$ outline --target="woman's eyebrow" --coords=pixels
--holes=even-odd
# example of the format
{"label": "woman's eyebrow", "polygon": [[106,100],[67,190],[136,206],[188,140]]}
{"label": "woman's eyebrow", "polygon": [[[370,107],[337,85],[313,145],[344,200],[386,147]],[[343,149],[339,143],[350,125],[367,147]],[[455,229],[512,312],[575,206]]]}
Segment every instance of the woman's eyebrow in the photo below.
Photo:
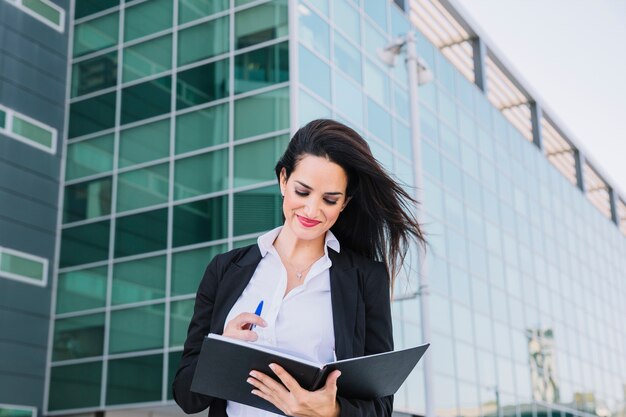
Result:
{"label": "woman's eyebrow", "polygon": [[[313,188],[306,184],[300,181],[296,180],[295,182],[299,184],[308,190],[313,190]],[[326,192],[323,194],[328,195],[343,195],[343,193],[341,192]]]}

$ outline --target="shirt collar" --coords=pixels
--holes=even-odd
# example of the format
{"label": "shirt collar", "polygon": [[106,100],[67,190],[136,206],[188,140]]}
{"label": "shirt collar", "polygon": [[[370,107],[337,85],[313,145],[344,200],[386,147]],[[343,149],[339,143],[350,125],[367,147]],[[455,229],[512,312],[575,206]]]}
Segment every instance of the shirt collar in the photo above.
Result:
{"label": "shirt collar", "polygon": [[[257,242],[262,258],[273,248],[273,243],[282,229],[283,226],[280,226],[258,237]],[[325,236],[325,242],[324,247],[325,255],[328,256],[328,247],[339,253],[340,251],[340,243],[332,232],[328,230]]]}

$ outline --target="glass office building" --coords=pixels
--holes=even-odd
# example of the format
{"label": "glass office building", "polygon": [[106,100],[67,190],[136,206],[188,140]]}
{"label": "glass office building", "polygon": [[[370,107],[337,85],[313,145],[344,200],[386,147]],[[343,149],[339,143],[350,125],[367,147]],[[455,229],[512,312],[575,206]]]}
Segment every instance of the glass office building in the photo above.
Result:
{"label": "glass office building", "polygon": [[[207,263],[217,253],[255,242],[258,235],[282,223],[281,202],[272,167],[296,129],[315,117],[333,117],[350,125],[366,137],[376,158],[412,191],[416,166],[423,174],[423,217],[428,236],[427,264],[435,410],[438,416],[593,417],[623,416],[626,393],[626,233],[625,200],[582,155],[533,96],[521,111],[505,104],[506,95],[487,86],[507,85],[495,76],[513,77],[476,33],[470,31],[450,2],[361,0],[186,0],[74,1],[67,15],[69,36],[66,123],[57,148],[62,157],[57,253],[53,262],[51,322],[43,414],[182,415],[173,404],[170,386],[181,354],[197,286]],[[390,69],[381,62],[376,52],[413,27],[417,28],[418,52],[435,76],[432,82],[419,86],[421,161],[413,161],[407,75],[403,62]],[[415,256],[400,280],[393,305],[395,343],[398,348],[423,343]],[[397,414],[425,415],[424,370],[420,364],[395,397]],[[459,51],[437,44],[437,28],[423,26],[430,9],[469,33]]]}

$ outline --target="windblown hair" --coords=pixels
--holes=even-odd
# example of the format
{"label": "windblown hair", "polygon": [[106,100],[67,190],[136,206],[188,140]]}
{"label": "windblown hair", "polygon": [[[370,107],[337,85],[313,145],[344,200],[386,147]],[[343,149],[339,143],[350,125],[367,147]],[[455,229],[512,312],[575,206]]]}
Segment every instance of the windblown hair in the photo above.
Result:
{"label": "windblown hair", "polygon": [[403,263],[411,240],[415,240],[420,244],[425,244],[423,231],[414,215],[416,202],[385,170],[373,156],[367,142],[354,130],[337,121],[326,119],[318,119],[310,122],[295,133],[283,155],[276,164],[275,171],[280,182],[280,172],[285,168],[287,179],[291,174],[299,161],[306,155],[324,157],[342,167],[348,176],[347,195],[351,199],[331,229],[342,245],[368,258],[384,262],[390,277],[389,287],[392,288]]}

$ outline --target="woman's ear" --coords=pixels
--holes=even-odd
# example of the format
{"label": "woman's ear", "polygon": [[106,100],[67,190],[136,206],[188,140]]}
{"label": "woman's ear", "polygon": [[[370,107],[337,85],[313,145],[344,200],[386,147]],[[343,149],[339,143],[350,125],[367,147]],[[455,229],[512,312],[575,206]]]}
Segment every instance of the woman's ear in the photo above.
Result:
{"label": "woman's ear", "polygon": [[287,180],[287,176],[286,169],[283,167],[280,172],[279,177],[279,184],[281,195],[284,197],[286,189]]}

